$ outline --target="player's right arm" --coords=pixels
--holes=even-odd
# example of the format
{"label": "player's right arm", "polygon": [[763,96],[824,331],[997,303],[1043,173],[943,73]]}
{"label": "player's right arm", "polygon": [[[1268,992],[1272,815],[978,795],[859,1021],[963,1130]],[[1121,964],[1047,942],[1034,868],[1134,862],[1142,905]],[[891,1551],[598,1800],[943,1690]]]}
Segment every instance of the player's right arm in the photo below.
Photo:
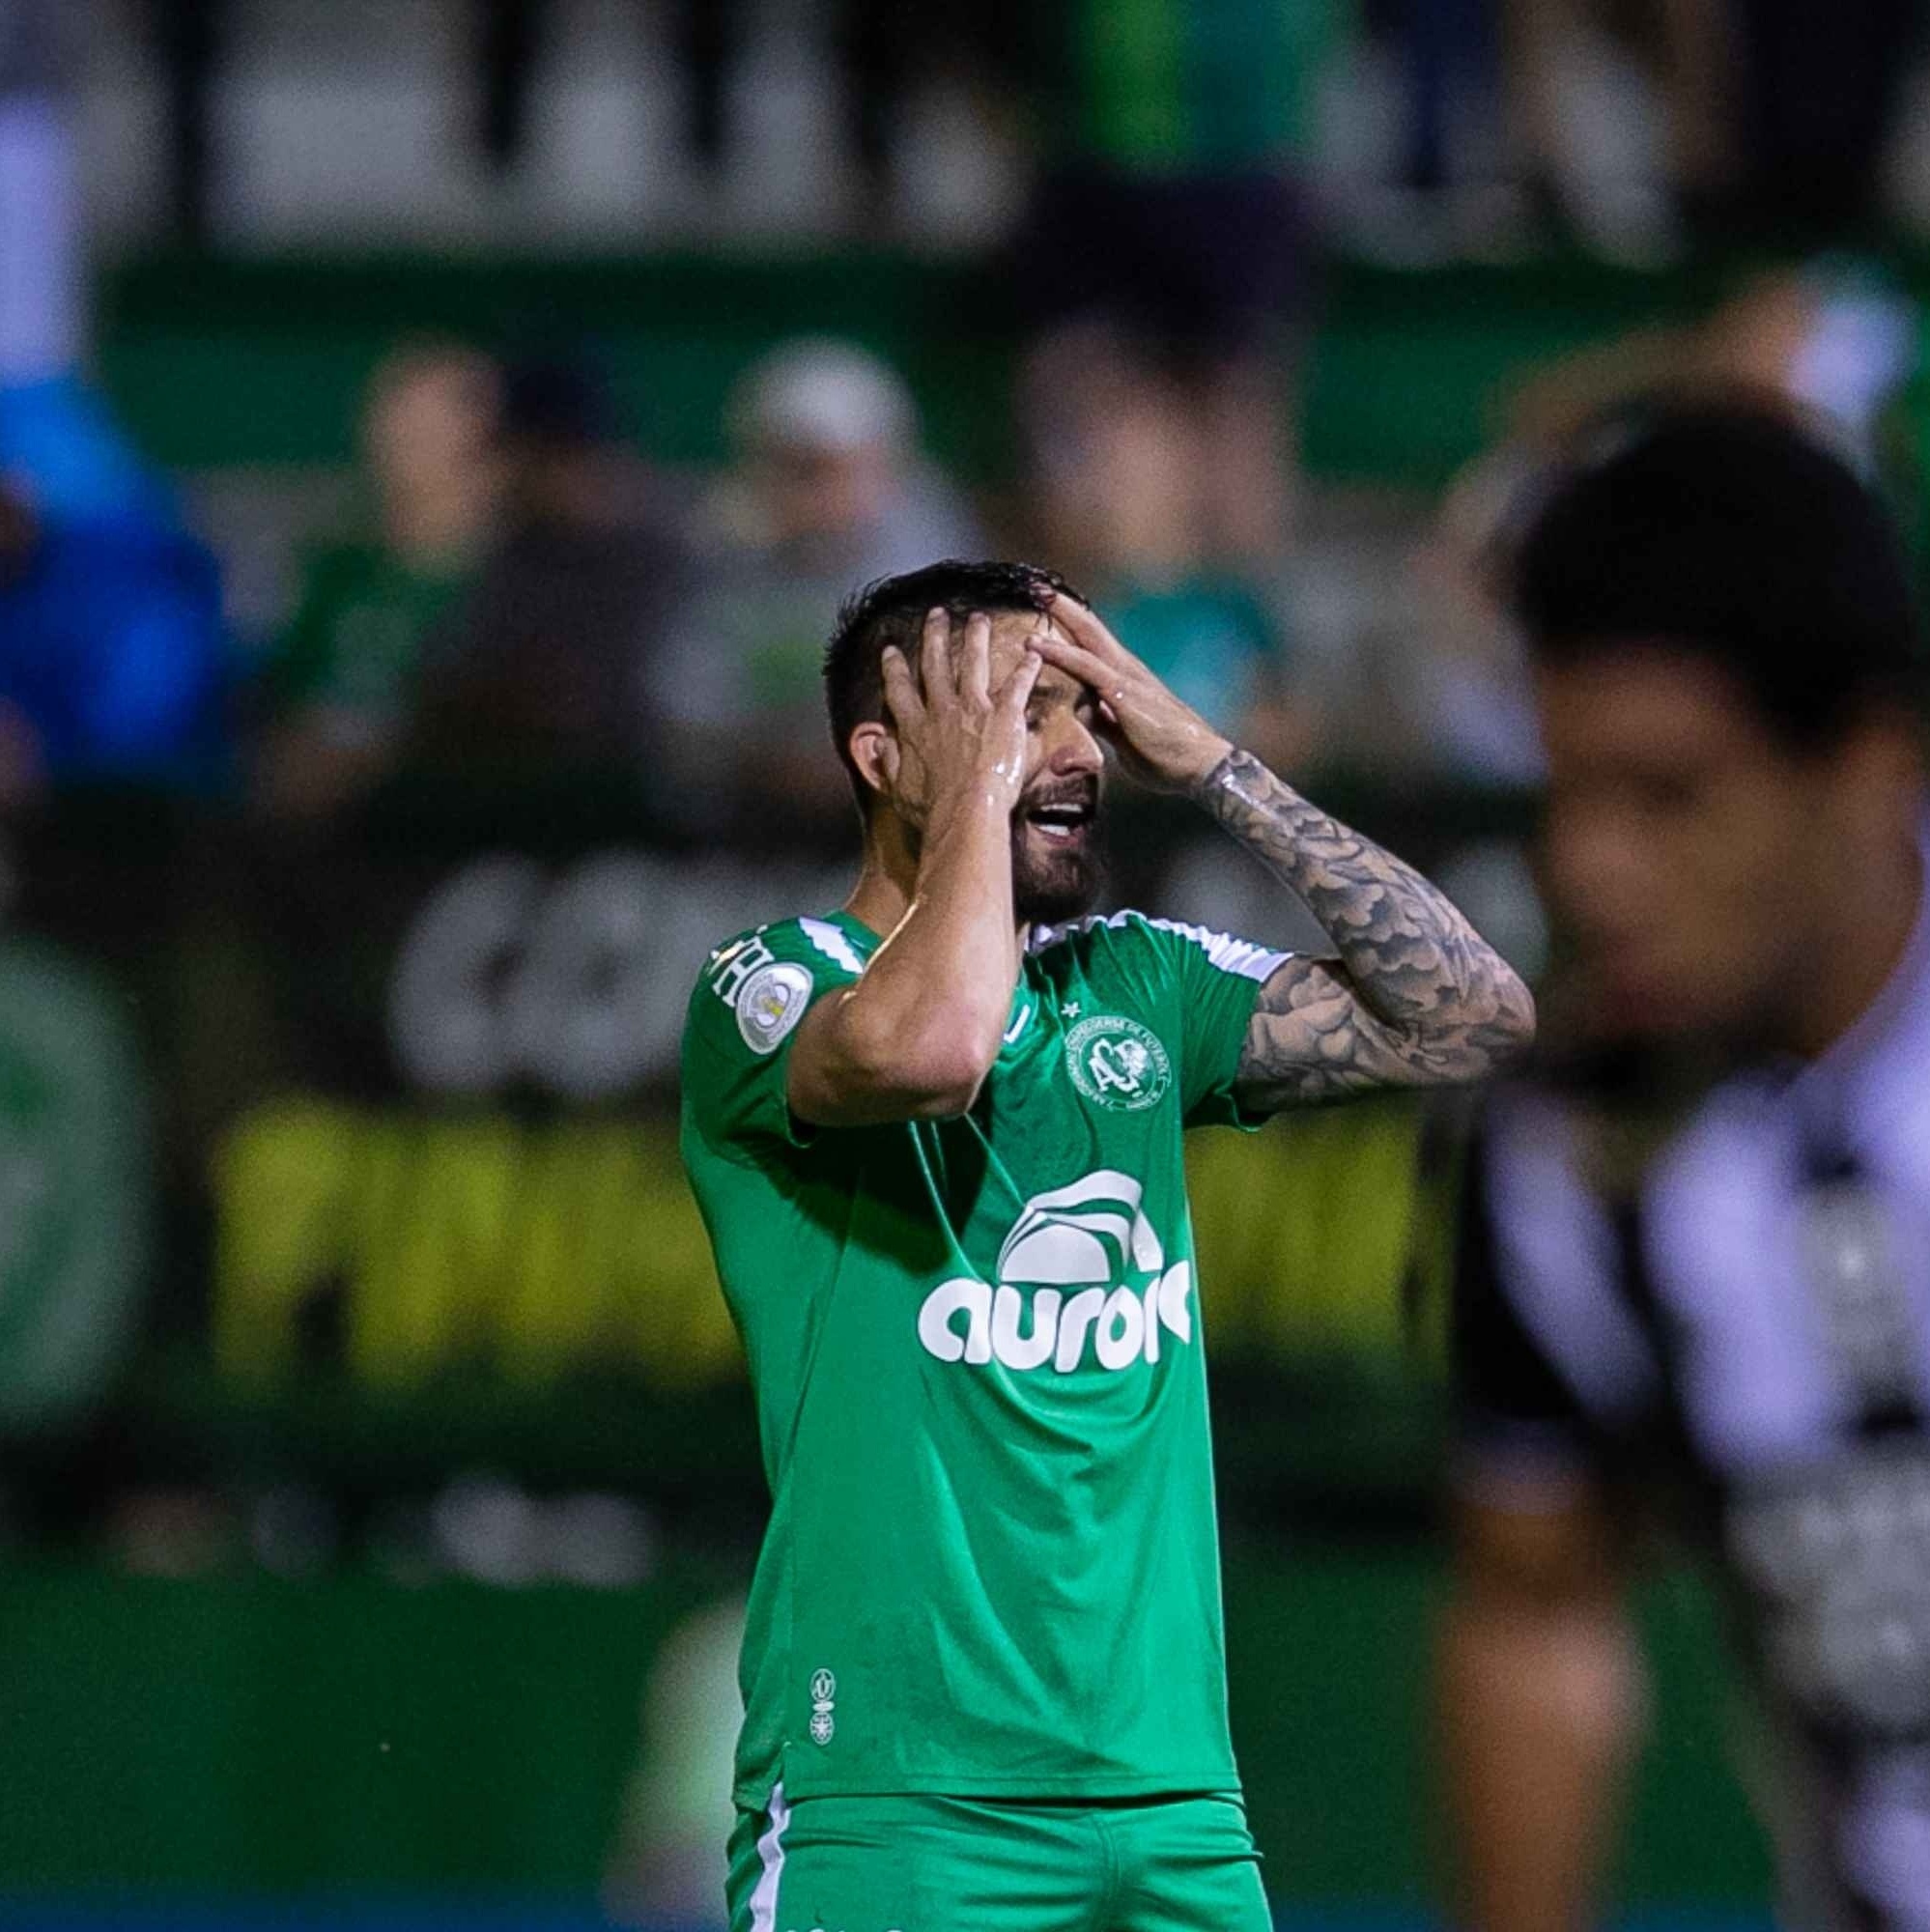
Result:
{"label": "player's right arm", "polygon": [[855,984],[818,1002],[800,1025],[787,1065],[789,1107],[800,1121],[824,1127],[960,1116],[969,1109],[1000,1048],[1022,959],[1012,907],[1010,818],[1025,778],[1028,700],[1042,661],[1030,650],[997,691],[990,688],[990,621],[974,614],[955,642],[948,615],[939,610],[925,619],[917,679],[900,652],[886,650],[883,668],[892,729],[879,726],[869,752],[895,803],[920,828],[920,862],[912,903]]}
{"label": "player's right arm", "polygon": [[1563,1335],[1549,1328],[1549,1302],[1529,1295],[1528,1270],[1591,1246],[1593,1203],[1552,1200],[1547,1175],[1520,1167],[1523,1143],[1542,1151],[1560,1122],[1497,1094],[1469,1153],[1458,1233],[1451,1344],[1458,1441],[1450,1501],[1451,1572],[1435,1656],[1437,1736],[1461,1924],[1469,1932],[1577,1932],[1596,1921],[1594,1907],[1645,1704],[1641,1665],[1626,1611],[1629,1544],[1622,1437],[1585,1405],[1552,1343],[1584,1347],[1597,1363],[1610,1359],[1609,1329],[1573,1328],[1595,1293],[1613,1293],[1613,1283],[1583,1278],[1579,1295],[1560,1304]]}
{"label": "player's right arm", "polygon": [[1470,1932],[1578,1932],[1594,1922],[1601,1877],[1616,1822],[1625,1774],[1638,1738],[1644,1702],[1640,1660],[1629,1624],[1615,1521],[1601,1495],[1579,1480],[1499,1496],[1464,1497],[1456,1508],[1451,1593],[1440,1628],[1436,1661],[1438,1728],[1457,1891],[1457,1923]]}

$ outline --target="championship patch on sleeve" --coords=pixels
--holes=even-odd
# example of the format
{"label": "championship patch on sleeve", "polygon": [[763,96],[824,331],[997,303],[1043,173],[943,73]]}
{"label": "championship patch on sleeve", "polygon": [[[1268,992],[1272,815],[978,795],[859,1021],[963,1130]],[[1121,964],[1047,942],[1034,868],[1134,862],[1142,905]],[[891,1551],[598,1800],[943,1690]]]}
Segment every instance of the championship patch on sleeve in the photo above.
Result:
{"label": "championship patch on sleeve", "polygon": [[752,1052],[761,1055],[772,1053],[800,1021],[809,1006],[813,982],[811,976],[801,964],[776,961],[759,969],[745,980],[735,1004],[738,1028],[744,1040]]}

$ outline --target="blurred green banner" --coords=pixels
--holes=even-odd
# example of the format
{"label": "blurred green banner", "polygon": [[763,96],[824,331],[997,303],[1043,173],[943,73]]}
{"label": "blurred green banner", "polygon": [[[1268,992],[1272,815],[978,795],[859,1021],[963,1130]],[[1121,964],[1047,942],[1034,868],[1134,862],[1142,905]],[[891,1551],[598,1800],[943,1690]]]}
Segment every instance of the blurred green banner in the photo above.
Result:
{"label": "blurred green banner", "polygon": [[[675,1151],[676,1057],[687,993],[709,948],[761,919],[835,905],[846,888],[849,853],[697,843],[621,776],[475,784],[416,776],[336,827],[298,834],[184,803],[127,796],[74,799],[18,835],[13,935],[0,952],[0,1185],[22,1205],[0,1253],[0,1424],[58,1420],[119,1402],[149,1439],[274,1468],[318,1461],[392,1479],[484,1461],[560,1480],[704,1483],[717,1468],[755,1479],[738,1350]],[[1452,1180],[1453,1117],[1396,1100],[1289,1117],[1258,1136],[1197,1135],[1191,1166],[1205,1301],[1232,1413],[1224,1430],[1235,1465],[1249,1435],[1270,1479],[1398,1486],[1425,1467],[1443,1206]],[[1253,869],[1201,864],[1203,829],[1183,816],[1126,806],[1119,897],[1283,944],[1306,937],[1305,917]],[[1518,807],[1468,799],[1360,802],[1426,864],[1516,836]],[[1244,1427],[1239,1390],[1277,1390],[1297,1377],[1307,1385],[1291,1442]],[[1356,1400],[1365,1385],[1383,1405],[1364,1461]]]}

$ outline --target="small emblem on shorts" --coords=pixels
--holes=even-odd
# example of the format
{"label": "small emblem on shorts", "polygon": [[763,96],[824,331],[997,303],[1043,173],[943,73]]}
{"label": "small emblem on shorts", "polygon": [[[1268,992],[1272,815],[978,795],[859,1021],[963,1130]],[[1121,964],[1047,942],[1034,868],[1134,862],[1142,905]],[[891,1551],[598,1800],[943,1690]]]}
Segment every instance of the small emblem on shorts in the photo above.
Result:
{"label": "small emblem on shorts", "polygon": [[1096,1015],[1077,1023],[1066,1036],[1066,1063],[1077,1090],[1090,1101],[1115,1111],[1138,1111],[1152,1106],[1163,1097],[1171,1083],[1171,1063],[1165,1047],[1150,1030],[1131,1019],[1114,1015]]}
{"label": "small emblem on shorts", "polygon": [[807,1009],[812,985],[811,976],[803,966],[790,962],[774,962],[752,974],[741,986],[735,1005],[739,1033],[753,1053],[770,1054],[798,1023]]}
{"label": "small emblem on shorts", "polygon": [[827,1669],[818,1669],[810,1680],[811,1714],[809,1728],[812,1741],[820,1747],[829,1746],[835,1734],[835,1705],[837,1683],[834,1673]]}

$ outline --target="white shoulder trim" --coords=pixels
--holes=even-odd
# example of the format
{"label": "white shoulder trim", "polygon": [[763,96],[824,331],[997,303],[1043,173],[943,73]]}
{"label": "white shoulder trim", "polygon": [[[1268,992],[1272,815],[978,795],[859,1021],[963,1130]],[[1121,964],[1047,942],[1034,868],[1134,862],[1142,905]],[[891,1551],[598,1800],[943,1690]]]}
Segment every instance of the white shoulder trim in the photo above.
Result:
{"label": "white shoulder trim", "polygon": [[1154,928],[1169,931],[1190,940],[1201,949],[1215,967],[1230,974],[1263,982],[1293,954],[1289,952],[1265,948],[1255,943],[1202,926],[1155,918],[1146,922]]}
{"label": "white shoulder trim", "polygon": [[1179,936],[1197,945],[1214,967],[1231,975],[1263,982],[1294,953],[1270,949],[1205,926],[1148,916],[1128,909],[1107,916],[1092,916],[1050,927],[1034,926],[1028,940],[1028,952],[1036,953],[1061,942],[1098,927],[1121,929],[1134,920],[1151,928]]}
{"label": "white shoulder trim", "polygon": [[843,932],[830,923],[811,917],[800,917],[797,924],[815,949],[838,966],[855,974],[863,974],[864,961]]}

